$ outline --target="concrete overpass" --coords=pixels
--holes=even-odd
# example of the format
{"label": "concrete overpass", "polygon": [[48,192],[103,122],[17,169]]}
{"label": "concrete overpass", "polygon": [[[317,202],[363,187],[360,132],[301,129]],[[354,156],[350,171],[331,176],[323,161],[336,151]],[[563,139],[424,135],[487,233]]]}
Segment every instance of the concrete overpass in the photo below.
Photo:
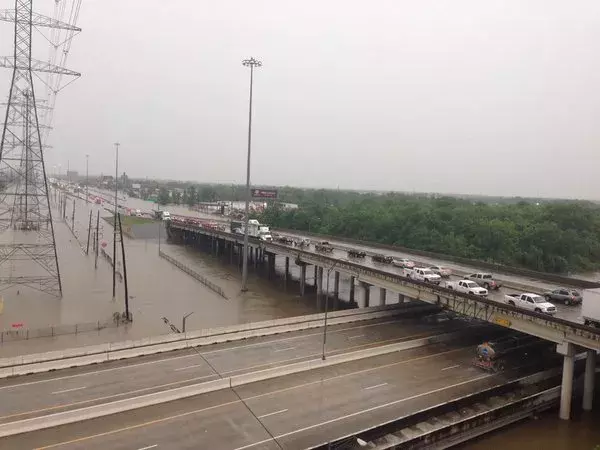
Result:
{"label": "concrete overpass", "polygon": [[[573,380],[574,356],[583,351],[587,352],[588,366],[586,373],[585,404],[586,408],[591,408],[591,402],[596,362],[596,354],[600,349],[600,330],[574,321],[558,317],[553,317],[525,310],[492,300],[455,292],[444,287],[415,281],[394,273],[357,262],[342,259],[338,256],[324,254],[275,243],[261,241],[251,237],[249,257],[254,263],[266,260],[269,275],[274,271],[276,255],[285,258],[285,279],[289,276],[289,260],[300,266],[300,292],[304,295],[307,265],[315,265],[318,301],[323,302],[323,270],[335,270],[334,292],[334,308],[339,285],[339,274],[343,273],[351,277],[351,303],[354,299],[354,285],[359,284],[366,307],[370,305],[370,286],[377,286],[380,290],[379,302],[385,302],[387,289],[398,293],[401,299],[407,297],[431,303],[465,316],[473,317],[498,325],[542,338],[556,343],[558,351],[564,356],[563,380],[560,417],[569,419]],[[189,244],[203,240],[210,242],[211,248],[217,253],[230,251],[233,256],[234,248],[243,245],[243,236],[221,231],[204,228],[173,221],[169,226],[169,235]]]}

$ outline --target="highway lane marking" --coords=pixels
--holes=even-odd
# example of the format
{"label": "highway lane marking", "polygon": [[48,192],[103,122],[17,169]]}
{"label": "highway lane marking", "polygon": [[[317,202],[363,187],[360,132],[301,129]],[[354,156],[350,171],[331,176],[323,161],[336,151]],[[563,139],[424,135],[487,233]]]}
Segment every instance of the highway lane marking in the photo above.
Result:
{"label": "highway lane marking", "polygon": [[459,367],[461,366],[458,364],[456,365],[451,366],[441,369],[441,371],[444,371]]}
{"label": "highway lane marking", "polygon": [[262,415],[258,416],[256,416],[260,419],[271,416],[287,412],[289,410],[287,409],[284,409],[280,410]]}
{"label": "highway lane marking", "polygon": [[[321,332],[304,335],[272,340],[251,344],[241,345],[234,347],[203,352],[203,356],[204,355],[238,349],[242,348],[246,348],[264,345],[269,345],[278,342],[285,342],[285,341],[302,339],[317,336],[321,336],[324,334]],[[391,320],[393,321],[388,321],[371,324],[344,328],[336,330],[328,331],[328,333],[340,333],[344,331],[353,330],[377,326],[393,324],[394,323],[398,323],[398,320]]]}
{"label": "highway lane marking", "polygon": [[86,386],[82,386],[84,387],[73,388],[59,391],[52,392],[51,394],[53,395],[57,394],[61,394],[76,391],[81,390],[86,388]]}
{"label": "highway lane marking", "polygon": [[278,394],[284,392],[317,384],[321,384],[330,381],[342,378],[388,368],[395,366],[414,362],[430,358],[437,357],[459,351],[463,351],[470,347],[462,347],[464,348],[455,349],[409,359],[375,367],[372,367],[340,375],[333,376],[328,378],[324,378],[290,387],[248,397],[244,399],[248,401],[274,394]]}
{"label": "highway lane marking", "polygon": [[386,382],[384,383],[378,384],[376,385],[363,388],[363,390],[369,390],[374,389],[388,385],[388,383]]}
{"label": "highway lane marking", "polygon": [[[422,397],[444,391],[445,390],[457,387],[496,375],[494,374],[486,374],[474,378],[430,391],[418,394],[408,397],[392,401],[384,404],[378,405],[359,411],[315,424],[275,436],[274,437],[275,439],[279,439],[326,425],[375,411]],[[267,442],[272,441],[272,439],[267,439],[262,441],[236,448],[235,450],[243,450],[257,446]]]}
{"label": "highway lane marking", "polygon": [[201,367],[207,367],[206,363],[200,363],[202,364],[197,364],[183,367],[175,369],[173,370],[175,371],[179,371],[188,369],[192,368]]}
{"label": "highway lane marking", "polygon": [[[61,446],[85,441],[91,439],[102,437],[148,426],[164,422],[172,419],[176,419],[194,414],[199,413],[218,408],[242,403],[238,400],[234,401],[228,402],[222,404],[165,417],[142,423],[93,435],[87,436],[42,447],[37,448],[36,450],[44,450]],[[340,375],[292,387],[253,396],[243,399],[246,401],[302,387],[352,375],[385,368],[414,361],[438,356],[470,348],[470,346],[466,346],[461,348],[415,358],[374,368],[366,369],[348,374]],[[270,441],[270,439],[264,441],[258,442],[245,447],[241,447],[236,450],[252,447]],[[491,374],[487,376],[492,376],[495,374]]]}
{"label": "highway lane marking", "polygon": [[53,406],[36,410],[27,411],[4,416],[0,416],[0,420],[12,418],[20,416],[54,410],[62,408],[66,408],[72,406],[81,405],[97,401],[112,399],[117,397],[121,397],[126,395],[139,393],[155,389],[158,389],[192,381],[199,381],[203,379],[215,377],[219,376],[215,374],[199,377],[164,384],[120,393],[107,396],[101,397],[64,404],[60,404]]}
{"label": "highway lane marking", "polygon": [[[381,344],[393,342],[403,342],[404,340],[408,341],[416,339],[437,336],[438,334],[421,333],[409,336],[405,336],[400,338],[395,338],[373,342],[334,350],[328,353],[330,355],[347,352],[353,350],[371,346],[375,344]],[[221,375],[229,374],[267,366],[300,360],[317,356],[321,356],[321,352],[317,353],[312,353],[307,355],[290,358],[283,360],[279,360],[247,367],[225,371],[220,371]]]}
{"label": "highway lane marking", "polygon": [[148,446],[138,449],[139,450],[148,450],[158,447],[158,445],[156,444],[154,445]]}
{"label": "highway lane marking", "polygon": [[285,348],[277,349],[273,350],[274,353],[279,352],[285,351],[292,350],[296,349],[296,347],[289,347]]}
{"label": "highway lane marking", "polygon": [[366,336],[364,335],[366,334],[359,334],[361,335],[348,336],[348,340],[356,339],[362,337]]}
{"label": "highway lane marking", "polygon": [[81,442],[100,437],[102,437],[140,428],[153,425],[164,422],[168,420],[175,419],[210,410],[236,404],[241,404],[240,400],[233,400],[235,401],[228,402],[213,406],[174,415],[175,416],[164,417],[146,422],[100,433],[57,443],[37,448],[34,450],[44,450],[57,447]]}
{"label": "highway lane marking", "polygon": [[197,357],[197,352],[189,355],[185,355],[164,359],[134,364],[111,368],[71,375],[69,375],[41,380],[5,386],[0,386],[0,390],[45,383],[86,376],[91,375],[101,374],[113,371],[137,367],[180,359],[193,357]]}

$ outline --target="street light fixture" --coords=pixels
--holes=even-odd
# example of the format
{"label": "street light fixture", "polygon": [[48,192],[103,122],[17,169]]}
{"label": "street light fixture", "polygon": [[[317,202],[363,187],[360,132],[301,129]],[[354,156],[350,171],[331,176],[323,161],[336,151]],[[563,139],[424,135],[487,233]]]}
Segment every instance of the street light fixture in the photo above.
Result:
{"label": "street light fixture", "polygon": [[195,313],[193,312],[191,312],[183,316],[182,323],[182,333],[185,333],[186,331],[186,322],[187,318],[193,314]]}
{"label": "street light fixture", "polygon": [[247,162],[246,192],[245,211],[245,219],[244,242],[243,257],[242,282],[241,291],[243,292],[247,291],[248,261],[248,240],[249,218],[250,186],[250,173],[251,151],[252,116],[253,84],[253,77],[254,67],[262,67],[262,62],[252,57],[249,59],[242,60],[242,64],[246,67],[250,67],[249,107],[248,139]]}

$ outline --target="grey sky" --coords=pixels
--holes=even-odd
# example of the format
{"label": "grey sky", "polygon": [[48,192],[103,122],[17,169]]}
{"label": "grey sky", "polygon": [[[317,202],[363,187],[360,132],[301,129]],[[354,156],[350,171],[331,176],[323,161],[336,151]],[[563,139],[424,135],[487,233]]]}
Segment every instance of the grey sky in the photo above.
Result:
{"label": "grey sky", "polygon": [[[84,171],[86,153],[90,154],[90,172],[114,172],[112,142],[121,141],[121,167],[130,175],[229,183],[245,181],[248,71],[240,65],[243,58],[255,55],[265,65],[256,72],[252,179],[254,183],[351,188],[535,196],[599,198],[600,96],[599,92],[600,2],[552,0],[357,1],[351,0],[301,1],[84,0],[79,23],[84,30],[73,43],[68,66],[84,75],[59,95],[47,166],[60,164]],[[11,54],[11,26],[0,23],[0,54]],[[5,68],[0,74],[0,96],[8,92],[9,73]],[[36,0],[37,9],[51,11],[53,1]],[[0,0],[0,8],[12,8],[13,1]],[[48,45],[37,39],[38,50]]]}

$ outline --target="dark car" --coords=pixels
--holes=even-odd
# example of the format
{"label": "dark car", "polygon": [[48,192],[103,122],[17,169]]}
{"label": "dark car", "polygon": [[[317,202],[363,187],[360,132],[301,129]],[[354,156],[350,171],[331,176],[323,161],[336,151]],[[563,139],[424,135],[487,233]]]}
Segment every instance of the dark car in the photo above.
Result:
{"label": "dark car", "polygon": [[543,295],[548,300],[552,300],[563,303],[566,305],[574,305],[581,304],[582,300],[582,296],[577,290],[564,288],[559,288],[547,293]]}

